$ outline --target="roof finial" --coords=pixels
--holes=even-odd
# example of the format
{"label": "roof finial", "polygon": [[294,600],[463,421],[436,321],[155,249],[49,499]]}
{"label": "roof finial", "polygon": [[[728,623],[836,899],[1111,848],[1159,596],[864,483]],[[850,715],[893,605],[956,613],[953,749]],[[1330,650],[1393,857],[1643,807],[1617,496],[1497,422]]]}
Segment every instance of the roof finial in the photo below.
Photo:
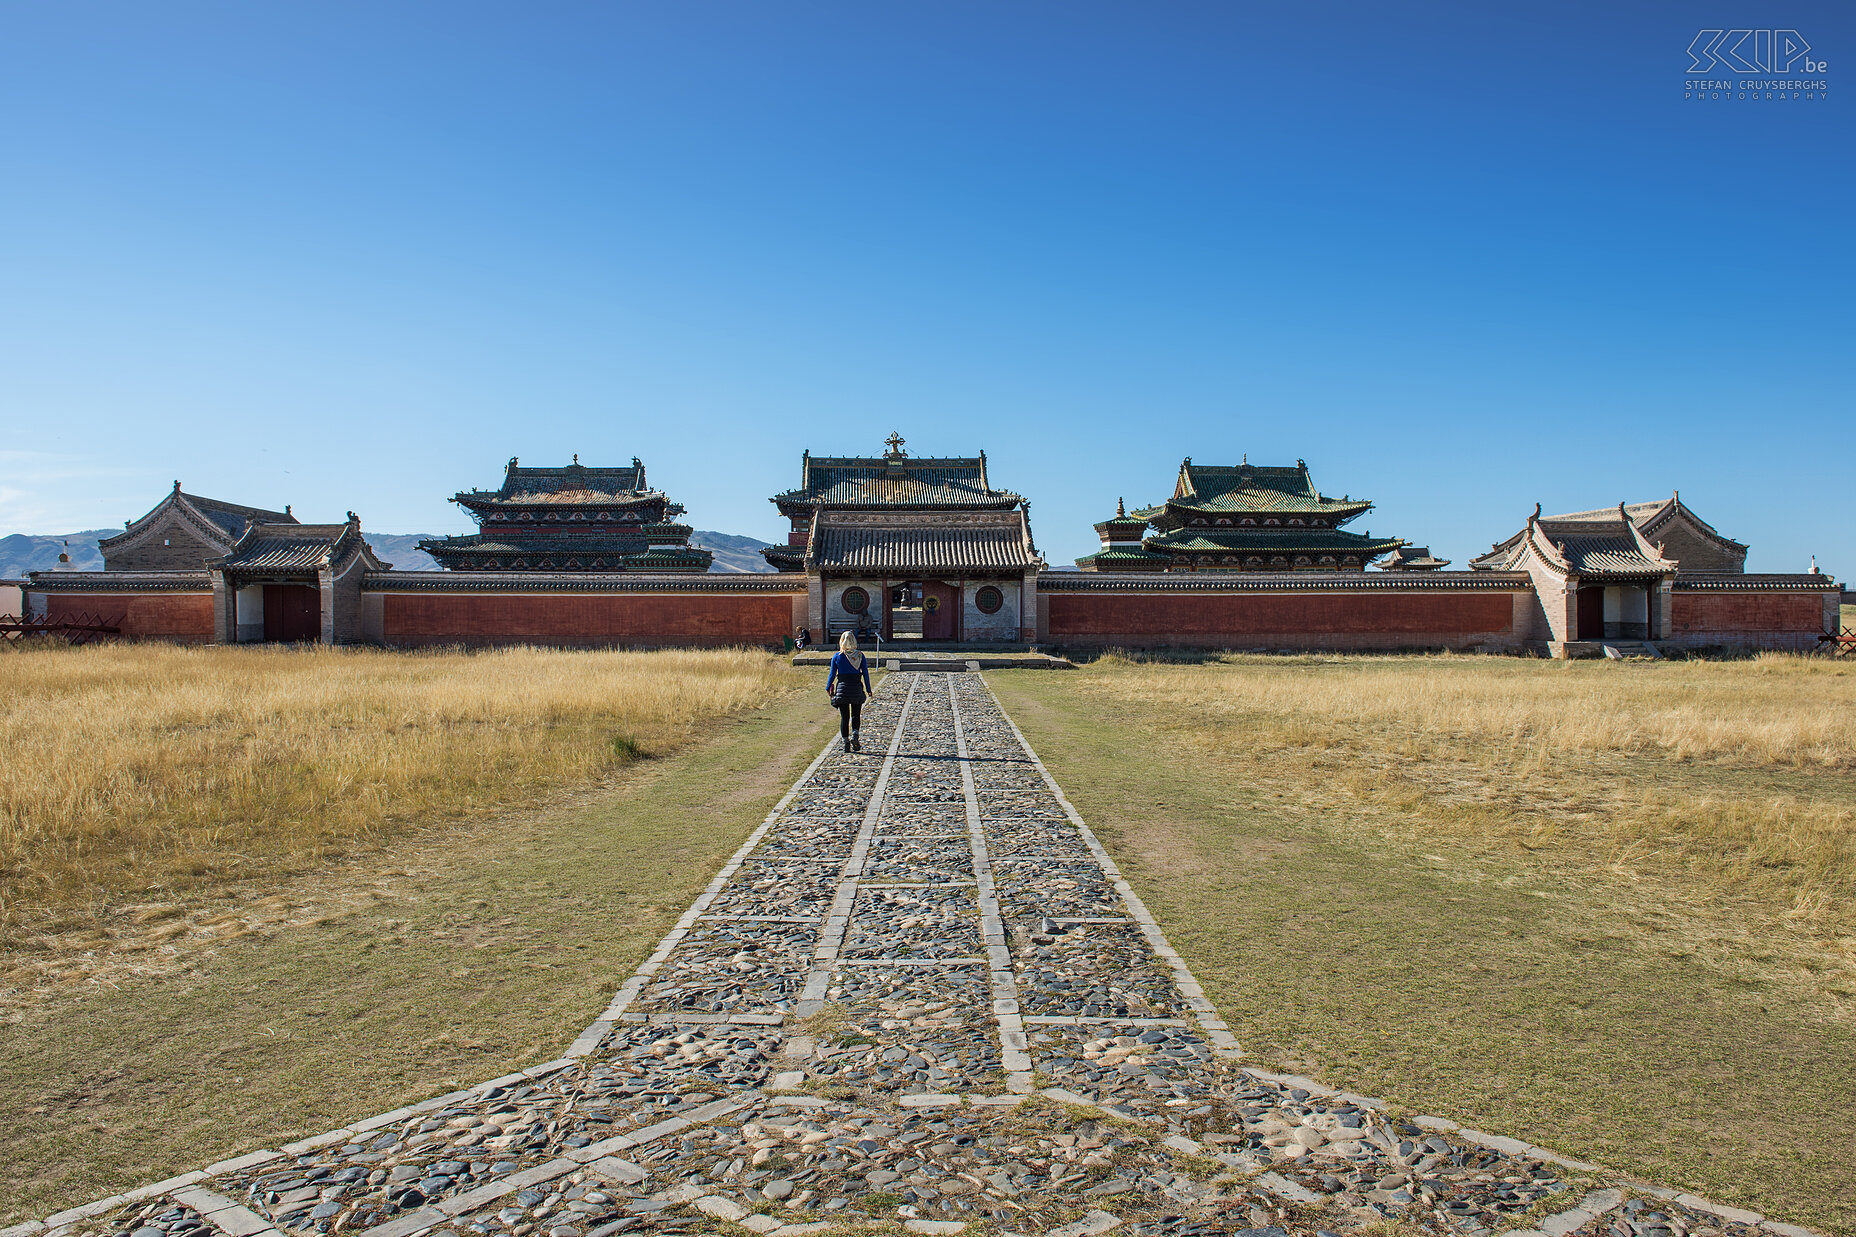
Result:
{"label": "roof finial", "polygon": [[355,512],[351,510],[347,512],[347,522],[352,525],[358,525],[359,519]]}
{"label": "roof finial", "polygon": [[179,492],[181,488],[181,482],[178,478],[173,481],[173,488],[175,492]]}
{"label": "roof finial", "polygon": [[906,441],[898,432],[892,431],[891,435],[885,440],[885,444],[889,449],[887,455],[892,458],[900,458],[905,456],[904,445]]}
{"label": "roof finial", "polygon": [[632,458],[632,464],[634,468],[641,469],[643,468],[641,459],[636,454]]}
{"label": "roof finial", "polygon": [[578,466],[578,456],[577,452],[572,455],[572,462],[573,466]]}
{"label": "roof finial", "polygon": [[1118,497],[1117,514],[1117,518],[1126,518],[1125,504],[1123,498]]}
{"label": "roof finial", "polygon": [[1541,503],[1537,501],[1535,507],[1532,517],[1530,518],[1530,522],[1540,520],[1542,513],[1542,507]]}
{"label": "roof finial", "polygon": [[292,515],[291,505],[287,503],[284,509],[284,513],[287,517]]}

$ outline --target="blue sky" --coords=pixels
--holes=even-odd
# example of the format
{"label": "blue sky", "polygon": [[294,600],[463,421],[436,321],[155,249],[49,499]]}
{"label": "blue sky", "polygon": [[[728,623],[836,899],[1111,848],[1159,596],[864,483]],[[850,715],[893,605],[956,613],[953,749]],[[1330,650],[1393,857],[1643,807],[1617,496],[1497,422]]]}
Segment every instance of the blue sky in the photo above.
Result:
{"label": "blue sky", "polygon": [[[988,452],[995,481],[1030,497],[1039,545],[1056,564],[1094,548],[1093,521],[1169,493],[1179,462],[1309,463],[1321,488],[1378,502],[1353,528],[1409,537],[1462,564],[1544,503],[1550,512],[1681,492],[1703,516],[1752,547],[1752,569],[1856,571],[1848,508],[1855,451],[1851,113],[1842,89],[1856,18],[1834,5],[1345,4],[989,3],[388,4],[0,3],[0,534],[108,526],[141,513],[177,478],[201,493],[399,532],[468,529],[450,494],[499,481],[503,462],[645,461],[697,526],[777,539],[770,494],[796,481],[799,453],[873,453],[894,428],[918,455]],[[1827,99],[1684,101],[1688,46],[1702,25],[1796,28],[1829,65]]]}

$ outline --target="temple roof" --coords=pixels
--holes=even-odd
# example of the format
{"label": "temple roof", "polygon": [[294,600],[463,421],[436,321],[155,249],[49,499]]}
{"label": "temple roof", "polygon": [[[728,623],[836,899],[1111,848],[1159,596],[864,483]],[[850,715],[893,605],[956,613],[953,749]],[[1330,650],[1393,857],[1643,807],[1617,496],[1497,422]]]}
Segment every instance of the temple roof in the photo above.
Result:
{"label": "temple roof", "polygon": [[1326,553],[1335,552],[1363,553],[1370,556],[1385,553],[1405,544],[1399,537],[1377,538],[1340,530],[1229,528],[1205,529],[1192,528],[1176,530],[1145,539],[1144,547],[1175,552],[1261,553],[1280,554],[1294,552]]}
{"label": "temple roof", "polygon": [[452,501],[479,506],[551,504],[593,504],[632,503],[663,498],[662,493],[648,489],[644,465],[636,456],[629,467],[592,467],[580,465],[576,454],[573,464],[562,467],[522,467],[513,456],[507,466],[503,485],[494,491],[478,490],[460,492]]}
{"label": "temple roof", "polygon": [[838,507],[903,506],[1012,507],[1024,501],[1018,494],[991,488],[986,473],[986,458],[983,452],[977,457],[913,457],[897,454],[880,457],[812,457],[808,452],[803,456],[801,486],[774,496],[775,504]]}
{"label": "temple roof", "polygon": [[1174,495],[1163,505],[1134,512],[1136,516],[1152,519],[1172,508],[1205,513],[1317,513],[1344,521],[1372,509],[1369,501],[1336,500],[1321,494],[1313,485],[1306,463],[1298,459],[1295,467],[1251,466],[1246,462],[1236,466],[1196,465],[1189,457],[1181,464]]}
{"label": "temple roof", "polygon": [[[1725,536],[1696,514],[1681,501],[1678,491],[1665,500],[1622,504],[1626,517],[1640,530],[1650,537],[1677,518],[1684,519],[1694,530],[1729,550],[1745,553],[1749,547]],[[1541,519],[1557,524],[1590,523],[1610,524],[1618,519],[1619,507],[1613,507],[1547,516]]]}
{"label": "temple roof", "polygon": [[894,571],[1021,570],[1041,565],[1021,522],[981,525],[822,525],[815,530],[808,555],[811,564],[821,568]]}
{"label": "temple roof", "polygon": [[251,523],[228,554],[211,562],[211,567],[243,574],[255,574],[317,571],[340,564],[356,554],[365,554],[372,569],[385,570],[391,566],[375,558],[361,535],[359,519],[352,517],[343,524]]}
{"label": "temple roof", "polygon": [[1594,512],[1573,513],[1570,517],[1542,517],[1537,509],[1524,528],[1483,555],[1470,560],[1469,567],[1475,570],[1525,570],[1530,558],[1537,558],[1554,571],[1589,579],[1640,579],[1647,576],[1672,575],[1678,567],[1675,561],[1664,557],[1642,534],[1626,503],[1610,509],[1608,520]]}
{"label": "temple roof", "polygon": [[98,540],[100,548],[111,549],[136,537],[156,517],[173,509],[219,531],[219,541],[225,544],[235,541],[252,522],[295,524],[297,519],[287,510],[275,511],[223,501],[185,492],[178,479],[169,493],[143,516],[129,524],[122,533]]}
{"label": "temple roof", "polygon": [[1395,571],[1423,571],[1438,570],[1448,565],[1450,561],[1433,556],[1428,546],[1418,546],[1407,543],[1401,545],[1384,561],[1376,565],[1382,570]]}

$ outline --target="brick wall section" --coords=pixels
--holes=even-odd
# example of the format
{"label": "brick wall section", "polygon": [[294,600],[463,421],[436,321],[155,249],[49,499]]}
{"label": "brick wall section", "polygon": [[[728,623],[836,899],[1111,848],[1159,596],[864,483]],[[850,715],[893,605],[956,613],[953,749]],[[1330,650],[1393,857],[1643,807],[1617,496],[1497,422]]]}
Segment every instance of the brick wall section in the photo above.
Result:
{"label": "brick wall section", "polygon": [[1823,593],[1783,592],[1759,593],[1691,593],[1678,590],[1672,596],[1672,636],[1711,634],[1819,634],[1825,629]]}
{"label": "brick wall section", "polygon": [[788,594],[671,595],[667,594],[503,594],[382,593],[381,636],[388,645],[466,644],[471,645],[530,643],[565,646],[648,645],[687,646],[778,645],[793,632],[794,599]]}
{"label": "brick wall section", "polygon": [[1462,647],[1481,644],[1508,645],[1517,642],[1515,595],[1507,592],[1432,593],[1291,593],[1231,594],[1047,593],[1039,599],[1048,612],[1048,637],[1058,645],[1180,645],[1210,647],[1257,645],[1333,648]]}
{"label": "brick wall section", "polygon": [[102,594],[101,593],[43,594],[45,613],[52,618],[86,616],[98,616],[108,619],[120,617],[123,636],[141,639],[160,639],[191,643],[212,641],[213,637],[213,598],[210,592],[194,593]]}

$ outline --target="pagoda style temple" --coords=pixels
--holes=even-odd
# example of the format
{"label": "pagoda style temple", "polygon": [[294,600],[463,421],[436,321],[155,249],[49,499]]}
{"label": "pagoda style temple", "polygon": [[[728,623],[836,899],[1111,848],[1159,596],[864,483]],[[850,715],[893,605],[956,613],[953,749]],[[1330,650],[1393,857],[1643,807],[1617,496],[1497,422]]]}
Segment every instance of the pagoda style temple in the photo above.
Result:
{"label": "pagoda style temple", "polygon": [[1144,549],[1143,542],[1149,525],[1147,520],[1128,515],[1123,499],[1118,499],[1117,510],[1114,516],[1093,526],[1101,539],[1102,550],[1075,560],[1080,569],[1093,571],[1165,571],[1173,558],[1170,554]]}
{"label": "pagoda style temple", "polygon": [[686,510],[647,484],[644,464],[635,456],[629,467],[590,467],[579,465],[577,454],[567,467],[523,467],[512,456],[500,489],[460,492],[451,499],[469,512],[481,530],[475,534],[422,541],[418,545],[448,570],[539,572],[707,572],[713,556],[710,552],[687,544],[693,528],[673,521]]}
{"label": "pagoda style temple", "polygon": [[984,452],[976,457],[912,458],[903,450],[904,439],[892,433],[881,457],[816,457],[803,453],[801,485],[770,500],[791,523],[788,546],[763,549],[764,558],[780,572],[805,572],[808,578],[808,625],[815,639],[833,639],[847,629],[872,639],[956,642],[1035,640],[1038,578],[1044,564],[1032,540],[1025,498],[991,486]]}
{"label": "pagoda style temple", "polygon": [[[1305,461],[1286,467],[1200,465],[1187,456],[1180,468],[1173,496],[1162,505],[1136,511],[1096,526],[1104,541],[1104,551],[1077,561],[1081,569],[1103,571],[1363,571],[1368,564],[1406,544],[1399,538],[1379,538],[1343,530],[1342,526],[1373,508],[1371,501],[1325,496],[1314,487]],[[1139,536],[1147,525],[1156,530],[1153,535]]]}

